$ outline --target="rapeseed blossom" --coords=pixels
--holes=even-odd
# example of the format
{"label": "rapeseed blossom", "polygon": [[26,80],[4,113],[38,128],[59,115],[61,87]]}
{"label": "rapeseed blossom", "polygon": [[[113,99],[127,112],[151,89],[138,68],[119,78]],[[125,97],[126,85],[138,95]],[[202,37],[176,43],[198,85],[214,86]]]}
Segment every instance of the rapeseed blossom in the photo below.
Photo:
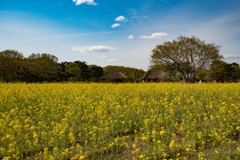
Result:
{"label": "rapeseed blossom", "polygon": [[240,84],[186,84],[170,83],[126,84],[75,83],[59,84],[55,83],[49,84],[24,84],[20,83],[12,84],[0,84],[0,159],[104,159],[116,159],[121,156],[124,159],[207,159],[213,158],[226,159],[230,157],[237,159],[240,157],[239,134],[240,136]]}

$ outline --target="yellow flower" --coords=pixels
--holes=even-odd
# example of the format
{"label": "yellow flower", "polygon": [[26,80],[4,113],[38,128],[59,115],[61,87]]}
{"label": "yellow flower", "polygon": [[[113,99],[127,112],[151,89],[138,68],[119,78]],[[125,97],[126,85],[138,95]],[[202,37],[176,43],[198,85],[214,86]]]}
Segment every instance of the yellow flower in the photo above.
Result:
{"label": "yellow flower", "polygon": [[203,152],[199,152],[198,155],[198,159],[204,159],[205,156]]}
{"label": "yellow flower", "polygon": [[140,149],[138,148],[134,151],[137,153],[141,152],[140,151]]}
{"label": "yellow flower", "polygon": [[176,146],[175,141],[176,140],[172,140],[169,145],[170,148],[172,149]]}
{"label": "yellow flower", "polygon": [[135,149],[136,148],[136,144],[134,144],[131,146]]}
{"label": "yellow flower", "polygon": [[239,148],[238,146],[237,151],[240,152],[240,147]]}
{"label": "yellow flower", "polygon": [[240,131],[240,126],[236,127],[236,130],[239,131]]}
{"label": "yellow flower", "polygon": [[161,132],[160,130],[160,135],[163,136],[165,135],[165,131],[163,129]]}
{"label": "yellow flower", "polygon": [[191,148],[187,147],[186,150],[188,152],[190,152]]}
{"label": "yellow flower", "polygon": [[4,155],[6,151],[5,150],[4,148],[0,148],[0,154],[3,155]]}
{"label": "yellow flower", "polygon": [[44,153],[44,158],[48,158],[48,153],[49,155],[48,150],[48,148],[44,148],[43,155]]}
{"label": "yellow flower", "polygon": [[138,157],[141,159],[145,158],[144,157],[144,155],[142,154]]}
{"label": "yellow flower", "polygon": [[172,137],[176,137],[176,134],[174,133],[172,133]]}

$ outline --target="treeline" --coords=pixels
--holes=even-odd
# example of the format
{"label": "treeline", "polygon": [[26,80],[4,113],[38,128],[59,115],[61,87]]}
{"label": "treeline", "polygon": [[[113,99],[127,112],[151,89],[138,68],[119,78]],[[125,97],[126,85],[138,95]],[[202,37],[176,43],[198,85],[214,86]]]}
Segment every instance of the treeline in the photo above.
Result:
{"label": "treeline", "polygon": [[113,71],[115,70],[120,71],[128,77],[127,81],[131,81],[135,82],[139,81],[145,73],[143,70],[129,67],[119,66],[109,66],[103,67],[95,65],[88,65],[86,62],[77,60],[73,62],[66,62],[68,61],[58,63],[58,58],[53,55],[44,53],[40,54],[36,54],[34,53],[27,57],[24,57],[23,54],[15,50],[5,50],[0,53],[0,81],[5,82],[25,82],[29,83],[36,82],[61,82],[72,81],[93,82],[97,82],[101,81],[100,78],[105,72],[109,71]]}
{"label": "treeline", "polygon": [[[146,72],[143,70],[129,67],[119,66],[114,66],[110,65],[105,67],[103,67],[96,65],[88,65],[86,62],[77,60],[78,61],[68,62],[67,61],[58,63],[58,58],[53,55],[44,53],[42,54],[34,54],[34,53],[27,57],[24,57],[23,54],[15,50],[5,50],[0,53],[0,82],[25,82],[29,83],[36,82],[65,82],[69,81],[92,82],[101,82],[100,77],[105,73],[109,71],[120,71],[129,78],[125,81],[132,82],[141,82],[141,79]],[[235,63],[227,63],[221,60],[213,61],[209,68],[203,68],[196,76],[196,81],[204,81],[211,82],[215,81],[223,83],[224,82],[240,82],[240,68],[239,64]],[[181,80],[181,76],[172,66],[168,65],[153,65],[149,70],[159,70],[164,72],[164,78],[161,77],[161,81],[171,81],[176,82]],[[185,72],[188,73],[188,67],[186,67]]]}
{"label": "treeline", "polygon": [[235,63],[227,63],[221,60],[215,60],[217,61],[213,61],[209,69],[204,69],[197,74],[197,78],[204,81],[215,81],[223,83],[226,82],[239,82],[240,80],[240,68],[239,64]]}
{"label": "treeline", "polygon": [[[196,82],[200,81],[205,82],[214,82],[214,81],[222,83],[226,82],[228,83],[235,82],[239,82],[240,80],[240,68],[239,64],[235,63],[227,63],[221,60],[216,60],[212,62],[208,68],[204,68],[199,72],[195,75],[196,79],[195,83]],[[164,72],[164,77],[162,77],[161,81],[171,81],[176,82],[182,80],[181,78],[181,74],[173,67],[169,65],[152,65],[150,68],[150,70],[159,70]],[[186,67],[185,65],[185,70],[183,71],[187,74],[189,74],[190,70],[190,67]]]}

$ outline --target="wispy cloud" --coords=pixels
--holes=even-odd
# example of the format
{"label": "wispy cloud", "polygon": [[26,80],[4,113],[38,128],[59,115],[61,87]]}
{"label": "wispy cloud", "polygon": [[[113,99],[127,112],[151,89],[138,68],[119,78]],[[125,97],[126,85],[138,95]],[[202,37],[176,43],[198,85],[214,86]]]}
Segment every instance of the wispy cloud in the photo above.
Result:
{"label": "wispy cloud", "polygon": [[161,39],[165,37],[170,36],[165,32],[159,32],[157,33],[152,33],[152,35],[148,36],[140,36],[140,38],[145,39]]}
{"label": "wispy cloud", "polygon": [[174,7],[169,3],[165,0],[161,0],[164,2],[169,6],[175,11],[176,11]]}
{"label": "wispy cloud", "polygon": [[77,51],[82,53],[89,52],[108,52],[117,50],[118,49],[110,46],[96,45],[98,46],[92,46],[82,47],[78,47],[76,46],[72,47],[72,51]]}
{"label": "wispy cloud", "polygon": [[[7,43],[17,42],[18,43],[32,42],[35,41],[42,41],[52,39],[59,39],[69,37],[85,36],[90,35],[105,34],[112,34],[117,32],[121,32],[119,31],[107,31],[109,32],[105,31],[107,32],[94,32],[90,33],[92,32],[86,33],[78,33],[74,34],[58,35],[45,37],[33,38],[25,39],[17,41],[18,40],[8,41]],[[29,36],[29,33],[28,34]]]}
{"label": "wispy cloud", "polygon": [[86,3],[86,4],[95,6],[98,5],[95,1],[94,3],[94,0],[73,0],[74,3],[75,1],[75,5],[80,5]]}
{"label": "wispy cloud", "polygon": [[113,23],[111,27],[114,28],[118,27],[122,24],[116,23],[114,23],[114,25]]}
{"label": "wispy cloud", "polygon": [[240,59],[240,55],[229,54],[225,54],[227,55],[224,55],[224,59]]}
{"label": "wispy cloud", "polygon": [[133,35],[129,35],[128,38],[128,39],[133,40],[135,37]]}
{"label": "wispy cloud", "polygon": [[177,12],[177,11],[170,3],[165,0],[161,0],[164,2],[173,10],[178,14],[182,16],[184,20],[185,19],[186,21],[186,17]]}
{"label": "wispy cloud", "polygon": [[120,60],[116,59],[110,59],[106,62],[118,62]]}
{"label": "wispy cloud", "polygon": [[117,16],[119,17],[115,18],[115,21],[120,21],[118,22],[123,21],[127,21],[127,20],[124,16],[120,15],[122,16]]}
{"label": "wispy cloud", "polygon": [[131,18],[136,19],[136,18],[140,19],[144,18],[148,18],[148,16],[146,15],[138,15],[138,11],[136,9],[132,8],[131,7],[128,11],[128,15],[129,14]]}

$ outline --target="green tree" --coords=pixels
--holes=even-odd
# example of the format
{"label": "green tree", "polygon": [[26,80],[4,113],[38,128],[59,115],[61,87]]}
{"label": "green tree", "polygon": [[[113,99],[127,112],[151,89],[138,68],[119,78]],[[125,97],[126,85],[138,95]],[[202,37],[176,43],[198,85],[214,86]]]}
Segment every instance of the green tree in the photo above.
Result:
{"label": "green tree", "polygon": [[79,76],[80,79],[78,80],[83,81],[89,81],[90,79],[90,71],[88,66],[86,62],[82,61],[84,62],[80,61],[74,61],[75,64],[79,67],[80,71],[80,78]]}
{"label": "green tree", "polygon": [[224,67],[224,77],[226,82],[238,82],[238,81],[240,77],[240,72],[239,65],[237,63],[233,63],[231,64],[226,64]]}
{"label": "green tree", "polygon": [[215,80],[219,82],[238,82],[240,78],[240,69],[239,64],[235,63],[229,63],[229,64],[223,61],[219,60],[212,62],[209,72],[210,74],[210,78],[211,76],[212,80]]}
{"label": "green tree", "polygon": [[90,74],[91,78],[91,81],[96,82],[97,82],[99,78],[103,75],[103,68],[99,66],[95,65],[89,65]]}
{"label": "green tree", "polygon": [[79,81],[80,77],[80,69],[79,68],[75,63],[71,62],[66,66],[66,72],[68,75],[70,81]]}
{"label": "green tree", "polygon": [[210,66],[210,70],[209,71],[211,79],[212,80],[214,80],[218,82],[222,82],[223,83],[225,78],[224,77],[224,68],[227,64],[227,63],[221,60],[216,60],[215,62],[214,60]]}
{"label": "green tree", "polygon": [[19,81],[20,79],[20,75],[22,68],[22,61],[24,57],[23,58],[23,54],[18,52],[19,51],[13,50],[5,50],[1,52],[0,53],[0,79],[1,79],[6,82]]}
{"label": "green tree", "polygon": [[232,67],[234,71],[233,74],[233,76],[235,80],[234,79],[235,82],[240,80],[240,68],[239,64],[238,64],[234,62],[234,63],[231,64]]}
{"label": "green tree", "polygon": [[58,68],[57,77],[57,81],[68,81],[68,75],[66,71],[66,68],[69,63],[70,62],[65,61],[64,62],[58,63]]}
{"label": "green tree", "polygon": [[189,82],[194,82],[196,77],[196,74],[200,72],[203,68],[208,68],[212,61],[217,60],[222,58],[222,57],[219,53],[219,49],[220,47],[212,43],[207,43],[194,36],[190,37],[181,36],[176,39],[178,40],[174,40],[171,42],[165,42],[161,45],[157,45],[152,51],[151,60],[151,65],[172,66],[176,71],[180,73],[184,81]]}
{"label": "green tree", "polygon": [[58,62],[58,58],[56,56],[49,54],[44,53],[42,54],[34,54],[34,53],[24,60],[24,70],[22,74],[24,74],[24,81],[31,82],[38,82],[49,81],[47,82],[55,81],[57,77],[58,65],[57,60]]}

